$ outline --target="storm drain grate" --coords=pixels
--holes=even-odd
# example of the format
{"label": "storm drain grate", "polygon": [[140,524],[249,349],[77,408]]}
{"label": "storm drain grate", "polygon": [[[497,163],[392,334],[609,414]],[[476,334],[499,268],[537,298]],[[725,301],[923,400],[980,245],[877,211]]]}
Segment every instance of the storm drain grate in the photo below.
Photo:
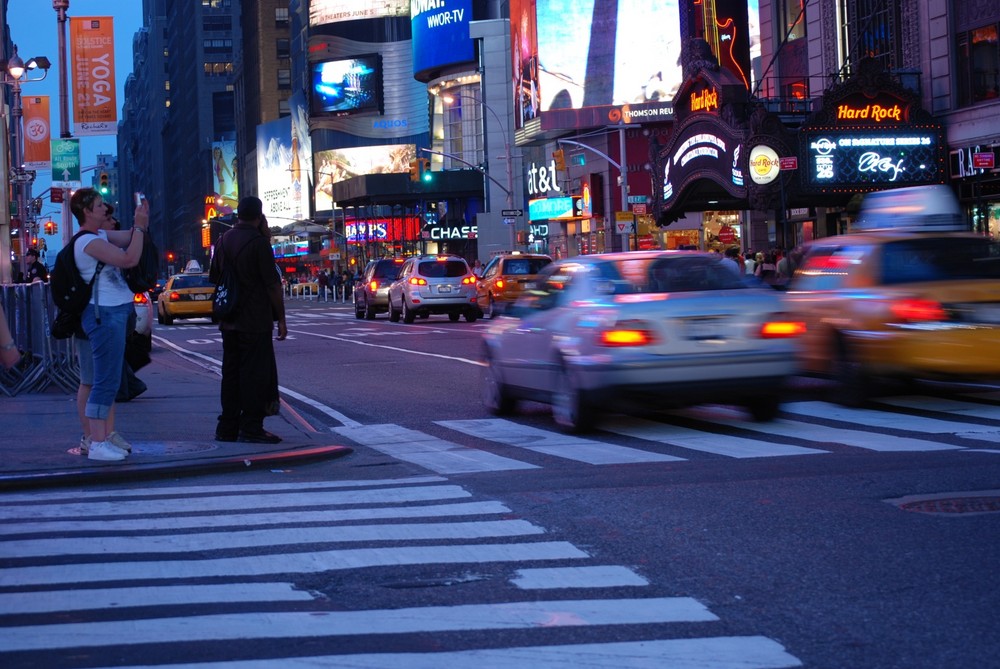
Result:
{"label": "storm drain grate", "polygon": [[957,495],[953,493],[930,495],[910,496],[886,501],[905,511],[946,516],[951,516],[961,514],[980,514],[1000,512],[1000,491],[983,491]]}

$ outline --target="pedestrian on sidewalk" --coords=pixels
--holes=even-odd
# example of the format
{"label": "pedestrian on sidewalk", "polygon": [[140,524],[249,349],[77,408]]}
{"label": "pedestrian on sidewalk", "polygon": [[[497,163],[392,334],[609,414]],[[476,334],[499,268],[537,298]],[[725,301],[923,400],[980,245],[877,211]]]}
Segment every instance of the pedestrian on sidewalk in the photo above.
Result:
{"label": "pedestrian on sidewalk", "polygon": [[210,269],[210,281],[219,284],[222,274],[222,265],[227,262],[239,285],[239,294],[234,316],[219,323],[223,341],[221,396],[221,411],[214,436],[217,441],[276,444],[282,438],[265,430],[263,424],[270,398],[270,391],[277,376],[272,334],[277,320],[277,340],[282,341],[288,336],[280,278],[275,271],[275,260],[270,242],[259,230],[262,215],[262,202],[258,197],[248,196],[241,199],[237,211],[237,224],[220,238]]}
{"label": "pedestrian on sidewalk", "polygon": [[134,314],[133,295],[120,270],[138,265],[142,250],[144,235],[148,235],[149,217],[149,203],[145,200],[135,211],[133,228],[128,231],[108,230],[107,206],[98,191],[90,187],[77,190],[70,199],[70,208],[82,230],[92,233],[78,236],[74,246],[74,258],[82,279],[88,283],[94,278],[99,261],[105,263],[94,283],[90,302],[82,314],[82,326],[92,349],[93,383],[85,404],[85,416],[89,421],[91,441],[87,457],[92,460],[117,461],[124,460],[128,452],[107,440],[114,427],[109,427],[109,420],[121,382],[124,359],[127,322],[130,314]]}
{"label": "pedestrian on sidewalk", "polygon": [[317,301],[329,301],[328,293],[329,287],[329,278],[325,269],[319,271],[317,276],[318,292]]}

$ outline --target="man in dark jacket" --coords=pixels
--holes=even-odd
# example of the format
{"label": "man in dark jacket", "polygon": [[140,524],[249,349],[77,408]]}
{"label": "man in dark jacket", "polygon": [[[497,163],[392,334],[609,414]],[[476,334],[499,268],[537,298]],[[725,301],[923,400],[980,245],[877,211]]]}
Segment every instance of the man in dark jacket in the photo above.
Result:
{"label": "man in dark jacket", "polygon": [[39,261],[39,251],[33,247],[27,250],[25,259],[26,263],[26,269],[24,283],[31,283],[38,280],[45,282],[48,281],[48,271],[45,265]]}
{"label": "man in dark jacket", "polygon": [[278,324],[277,341],[285,341],[287,334],[282,288],[270,242],[259,230],[262,213],[262,201],[250,195],[239,202],[236,225],[219,239],[210,267],[210,280],[217,285],[221,279],[223,266],[228,262],[239,283],[238,300],[234,316],[219,323],[223,341],[223,354],[221,395],[222,413],[219,417],[215,435],[217,441],[253,443],[279,443],[281,438],[263,429],[263,421],[277,377],[277,372],[272,337],[275,320]]}

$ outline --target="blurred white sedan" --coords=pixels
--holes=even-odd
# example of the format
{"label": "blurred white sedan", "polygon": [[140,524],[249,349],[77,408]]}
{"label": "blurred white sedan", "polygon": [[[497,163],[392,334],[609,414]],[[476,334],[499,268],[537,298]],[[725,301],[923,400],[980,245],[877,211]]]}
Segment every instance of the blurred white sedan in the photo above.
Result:
{"label": "blurred white sedan", "polygon": [[804,332],[804,324],[789,317],[785,310],[782,293],[738,273],[716,254],[681,251],[658,251],[591,255],[560,260],[544,268],[537,283],[517,301],[510,313],[493,322],[485,336],[486,356],[482,385],[483,403],[498,416],[512,412],[521,398],[551,404],[555,421],[572,432],[591,428],[599,411],[688,406],[705,402],[746,405],[756,420],[772,420],[779,411],[784,382],[797,371],[795,360],[796,338]]}

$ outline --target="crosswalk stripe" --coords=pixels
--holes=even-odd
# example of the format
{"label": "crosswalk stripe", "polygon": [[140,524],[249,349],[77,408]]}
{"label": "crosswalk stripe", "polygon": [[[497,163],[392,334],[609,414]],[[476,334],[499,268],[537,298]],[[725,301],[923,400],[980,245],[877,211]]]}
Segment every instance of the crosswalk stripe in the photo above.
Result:
{"label": "crosswalk stripe", "polygon": [[919,396],[901,396],[897,397],[880,398],[879,403],[922,410],[949,413],[964,416],[1000,421],[1000,406],[983,405],[951,399]]}
{"label": "crosswalk stripe", "polygon": [[778,435],[822,443],[837,443],[875,451],[894,452],[956,450],[964,447],[926,440],[888,435],[877,433],[830,427],[811,423],[795,422],[782,419],[771,421],[764,424],[744,421],[742,412],[722,406],[696,407],[685,413],[686,416],[760,433],[764,435]]}
{"label": "crosswalk stripe", "polygon": [[631,437],[734,458],[779,457],[783,456],[828,453],[823,450],[783,444],[762,440],[711,433],[634,417],[613,416],[599,424],[600,429]]}
{"label": "crosswalk stripe", "polygon": [[528,590],[543,589],[620,587],[627,586],[646,586],[650,582],[627,567],[612,565],[519,569],[510,582],[518,588]]}
{"label": "crosswalk stripe", "polygon": [[137,588],[89,589],[83,597],[79,591],[58,590],[0,593],[0,611],[26,614],[138,607],[205,604],[220,604],[254,602],[295,602],[312,601],[316,598],[308,592],[296,589],[289,583],[229,583],[220,585],[151,586]]}
{"label": "crosswalk stripe", "polygon": [[457,485],[422,486],[378,490],[330,491],[320,494],[314,492],[267,494],[262,490],[252,497],[229,495],[146,500],[138,499],[115,501],[83,501],[26,507],[0,507],[0,520],[22,520],[42,518],[63,518],[67,516],[97,517],[135,515],[139,516],[193,512],[201,513],[263,509],[324,506],[356,504],[392,504],[471,497],[469,493]]}
{"label": "crosswalk stripe", "polygon": [[870,409],[857,409],[816,401],[796,402],[783,405],[785,411],[813,417],[842,421],[855,425],[861,424],[870,427],[887,428],[932,434],[981,433],[983,439],[991,441],[1000,441],[1000,434],[995,427],[894,413]]}
{"label": "crosswalk stripe", "polygon": [[238,639],[297,638],[441,632],[498,629],[503,630],[606,625],[634,625],[685,622],[714,622],[720,620],[697,600],[685,596],[642,599],[529,601],[353,611],[293,612],[238,613],[129,620],[126,635],[119,621],[0,628],[0,647],[8,652],[48,649],[97,647]]}
{"label": "crosswalk stripe", "polygon": [[[289,491],[295,492],[318,491],[347,488],[369,488],[383,486],[403,486],[430,483],[445,483],[448,479],[438,476],[414,476],[396,479],[351,480],[337,481],[316,481],[304,483],[272,483],[263,488],[257,484],[222,484],[210,486],[183,486],[160,488],[141,488],[117,490],[110,492],[88,491],[88,500],[105,498],[117,500],[130,497],[141,497],[145,499],[186,497],[201,495],[215,496],[248,493],[253,494]],[[28,502],[35,504],[70,500],[77,501],[81,496],[79,492],[70,492],[35,490],[29,493],[0,493],[0,505]]]}
{"label": "crosswalk stripe", "polygon": [[777,642],[762,636],[686,638],[660,640],[482,649],[440,652],[411,653],[357,654],[337,656],[292,657],[282,658],[277,664],[273,659],[185,664],[132,666],[128,669],[273,669],[276,665],[286,669],[384,669],[388,667],[404,667],[408,669],[509,669],[513,667],[529,667],[533,669],[552,669],[614,667],[626,667],[634,669],[782,669],[803,666]]}
{"label": "crosswalk stripe", "polygon": [[336,433],[398,459],[418,465],[441,474],[450,474],[531,469],[539,468],[534,465],[454,443],[420,432],[392,424],[342,427],[333,429]]}
{"label": "crosswalk stripe", "polygon": [[476,420],[461,420],[435,421],[439,425],[476,437],[509,445],[548,455],[596,465],[675,461],[679,461],[683,458],[595,441],[526,426],[503,419],[480,419]]}
{"label": "crosswalk stripe", "polygon": [[[152,517],[143,519],[141,524],[143,531],[183,530],[217,528],[251,523],[256,526],[326,523],[377,519],[434,518],[461,516],[493,515],[510,513],[509,507],[497,501],[446,504],[348,509],[331,509],[319,511],[300,510],[278,513],[249,511],[240,513],[238,517],[218,515],[203,516]],[[136,529],[136,519],[75,518],[71,520],[44,520],[36,519],[20,523],[11,522],[0,524],[0,536],[13,536],[27,534],[53,534],[107,532]]]}
{"label": "crosswalk stripe", "polygon": [[154,563],[124,561],[87,564],[10,567],[0,570],[0,587],[109,582],[134,580],[152,582],[171,578],[244,577],[359,569],[373,567],[436,564],[484,563],[541,560],[583,559],[590,556],[566,541],[461,545],[408,546],[348,549],[267,555],[232,556],[197,560],[161,560]]}
{"label": "crosswalk stripe", "polygon": [[230,531],[209,534],[201,533],[172,533],[168,535],[111,537],[90,536],[83,539],[79,537],[8,540],[4,542],[4,551],[20,558],[61,556],[166,554],[251,548],[358,542],[386,542],[457,539],[468,540],[505,537],[519,537],[543,534],[542,528],[523,520],[499,520],[495,521],[358,525],[340,525]]}

